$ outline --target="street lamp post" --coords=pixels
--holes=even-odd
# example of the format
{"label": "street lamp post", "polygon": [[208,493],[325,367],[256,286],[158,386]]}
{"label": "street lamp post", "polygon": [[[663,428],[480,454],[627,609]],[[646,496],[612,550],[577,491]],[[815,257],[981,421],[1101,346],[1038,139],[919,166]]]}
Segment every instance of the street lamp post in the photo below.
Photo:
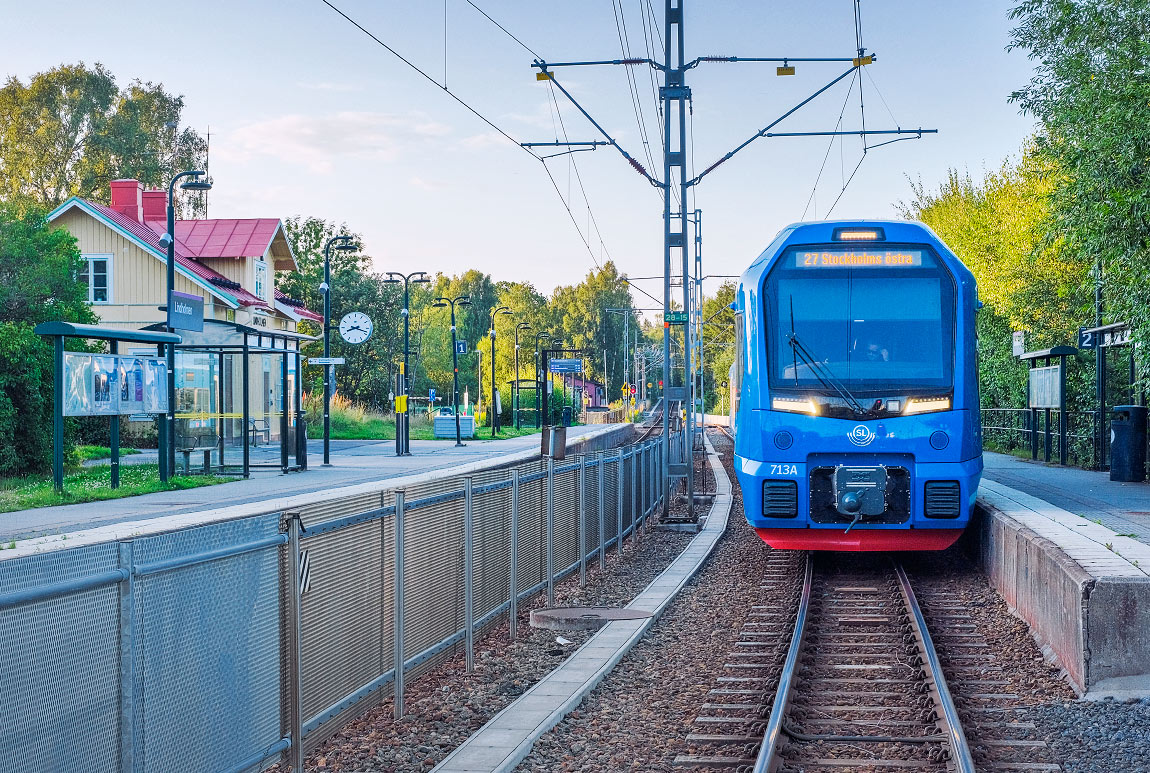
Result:
{"label": "street lamp post", "polygon": [[513,391],[513,406],[515,417],[515,424],[516,430],[520,429],[521,421],[520,423],[519,376],[519,333],[520,329],[531,330],[531,325],[525,322],[520,322],[515,329],[515,346],[514,350],[515,362],[515,379]]}
{"label": "street lamp post", "polygon": [[462,295],[454,298],[438,297],[433,305],[438,308],[450,307],[453,363],[453,413],[455,418],[456,432],[456,447],[462,447],[460,432],[459,407],[458,400],[458,350],[456,344],[456,317],[455,313],[456,305],[463,306],[470,305],[470,296]]}
{"label": "street lamp post", "polygon": [[535,392],[535,409],[536,429],[541,428],[541,420],[540,391],[544,386],[540,374],[540,366],[541,366],[539,345],[542,338],[551,339],[551,334],[545,331],[541,331],[536,334],[535,345],[535,358],[534,362],[536,387]]}
{"label": "street lamp post", "polygon": [[[355,251],[358,247],[351,236],[341,235],[328,239],[324,247],[324,279],[319,288],[324,295],[323,330],[323,358],[330,358],[331,283],[330,249],[334,246],[335,249],[343,251]],[[332,390],[332,365],[324,364],[323,466],[331,466],[330,459],[330,402]]]}
{"label": "street lamp post", "polygon": [[[172,332],[173,298],[175,279],[175,235],[174,190],[176,182],[185,177],[191,178],[180,185],[181,190],[203,191],[212,189],[210,181],[198,179],[207,173],[200,170],[187,170],[174,176],[167,187],[166,232],[159,241],[166,249],[166,295],[165,302],[167,331]],[[175,473],[175,352],[174,345],[169,343],[166,347],[167,359],[167,381],[168,411],[159,428],[160,472],[161,481],[166,481]]]}
{"label": "street lamp post", "polygon": [[[404,288],[404,305],[401,313],[404,320],[404,352],[402,379],[402,395],[408,395],[410,391],[408,387],[409,371],[409,334],[410,304],[409,283],[413,281],[417,283],[429,283],[430,279],[423,270],[405,275],[397,272],[387,272],[387,283],[398,283],[402,281]],[[410,443],[409,410],[404,410],[401,431],[398,426],[399,414],[397,413],[396,456],[410,455]]]}
{"label": "street lamp post", "polygon": [[513,312],[506,306],[499,306],[490,312],[490,326],[489,333],[491,344],[491,356],[489,366],[491,373],[491,385],[492,393],[489,408],[492,417],[491,426],[491,436],[495,438],[498,428],[498,415],[496,398],[495,351],[495,341],[496,337],[495,324],[496,315],[505,314],[509,315]]}

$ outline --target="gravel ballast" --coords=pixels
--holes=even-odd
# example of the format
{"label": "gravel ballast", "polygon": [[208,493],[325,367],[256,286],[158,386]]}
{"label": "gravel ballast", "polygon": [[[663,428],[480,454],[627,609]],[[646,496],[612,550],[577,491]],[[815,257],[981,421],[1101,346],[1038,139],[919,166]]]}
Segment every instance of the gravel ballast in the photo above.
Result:
{"label": "gravel ballast", "polygon": [[[679,595],[647,634],[577,709],[537,742],[531,753],[517,768],[518,773],[554,773],[566,771],[669,771],[676,756],[689,750],[685,738],[692,730],[692,724],[722,668],[752,604],[762,603],[758,595],[767,549],[742,518],[740,494],[736,485],[728,530],[703,568]],[[731,445],[723,434],[709,435],[729,474]]]}
{"label": "gravel ballast", "polygon": [[[466,673],[462,647],[458,647],[454,657],[405,686],[405,717],[396,723],[390,698],[350,723],[307,756],[305,770],[321,772],[380,771],[407,773],[431,770],[472,733],[558,665],[595,632],[591,631],[567,631],[560,634],[568,643],[557,643],[557,632],[532,629],[527,622],[530,609],[546,606],[545,594],[521,602],[517,641],[511,642],[505,617],[501,617],[490,631],[477,641],[474,673]],[[587,588],[579,587],[578,572],[556,585],[556,606],[624,606],[680,554],[693,535],[643,529],[636,542],[625,541],[622,561],[613,548],[608,551],[606,572],[599,571],[597,559],[588,563]]]}

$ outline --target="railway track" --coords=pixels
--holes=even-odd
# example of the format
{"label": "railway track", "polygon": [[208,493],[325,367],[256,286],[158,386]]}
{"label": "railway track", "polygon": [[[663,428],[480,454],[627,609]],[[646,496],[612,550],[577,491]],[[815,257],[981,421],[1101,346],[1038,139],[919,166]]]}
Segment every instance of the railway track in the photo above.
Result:
{"label": "railway track", "polygon": [[882,570],[845,568],[841,557],[835,563],[789,551],[770,551],[762,589],[770,601],[752,610],[717,684],[687,740],[692,752],[674,759],[676,769],[734,770],[738,773],[776,773],[824,771],[886,771],[895,770],[975,772],[974,761],[927,626],[905,572],[897,565]]}

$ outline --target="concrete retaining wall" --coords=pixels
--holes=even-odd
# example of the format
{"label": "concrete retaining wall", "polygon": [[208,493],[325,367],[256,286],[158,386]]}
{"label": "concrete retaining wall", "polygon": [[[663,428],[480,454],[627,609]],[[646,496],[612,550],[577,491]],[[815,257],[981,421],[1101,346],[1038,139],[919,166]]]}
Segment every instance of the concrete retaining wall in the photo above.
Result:
{"label": "concrete retaining wall", "polygon": [[1103,561],[1080,557],[1092,543],[1079,532],[1103,528],[1085,521],[1081,531],[1072,523],[1053,522],[1057,528],[1047,529],[1054,539],[1042,536],[1023,522],[1040,517],[1040,512],[996,495],[980,495],[973,534],[977,539],[979,560],[992,585],[1004,598],[1013,612],[1026,621],[1045,652],[1063,666],[1075,688],[1083,694],[1100,689],[1129,689],[1145,684],[1150,673],[1150,578],[1138,570],[1138,562],[1129,562],[1131,572],[1114,566],[1114,558]]}
{"label": "concrete retaining wall", "polygon": [[980,501],[977,510],[980,560],[991,584],[1003,597],[1012,611],[1028,623],[1039,641],[1064,668],[1079,692],[1087,690],[1087,600],[1094,580],[1052,542],[1039,536],[996,509]]}

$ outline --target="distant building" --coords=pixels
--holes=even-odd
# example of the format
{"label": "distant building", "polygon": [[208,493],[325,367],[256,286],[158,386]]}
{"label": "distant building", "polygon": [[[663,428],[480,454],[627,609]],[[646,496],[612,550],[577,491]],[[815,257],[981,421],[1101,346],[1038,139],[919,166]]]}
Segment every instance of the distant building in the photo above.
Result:
{"label": "distant building", "polygon": [[[102,324],[138,328],[165,321],[161,306],[166,293],[166,251],[158,242],[166,230],[166,190],[145,190],[137,180],[112,180],[110,207],[73,196],[49,214],[49,222],[72,233],[86,263],[80,278],[87,285],[90,303]],[[275,272],[299,270],[279,218],[187,220],[175,220],[176,291],[202,296],[205,302],[205,317],[273,331],[296,331],[300,319],[321,320],[321,316],[279,292],[275,286]]]}
{"label": "distant building", "polygon": [[[297,332],[300,320],[322,322],[322,316],[276,289],[276,272],[299,270],[279,218],[175,220],[175,291],[204,298],[204,332],[180,331],[188,348],[176,350],[176,448],[200,448],[216,441],[217,465],[224,446],[278,442],[287,426],[289,444],[293,449],[299,399],[297,368],[299,343],[309,337]],[[110,206],[73,196],[49,214],[48,221],[75,236],[84,264],[78,279],[87,286],[89,300],[102,325],[137,329],[164,325],[167,251],[159,242],[166,229],[166,190],[145,190],[138,180],[111,181]],[[243,400],[243,373],[248,371],[247,401]],[[241,355],[245,344],[249,352],[246,370]]]}

